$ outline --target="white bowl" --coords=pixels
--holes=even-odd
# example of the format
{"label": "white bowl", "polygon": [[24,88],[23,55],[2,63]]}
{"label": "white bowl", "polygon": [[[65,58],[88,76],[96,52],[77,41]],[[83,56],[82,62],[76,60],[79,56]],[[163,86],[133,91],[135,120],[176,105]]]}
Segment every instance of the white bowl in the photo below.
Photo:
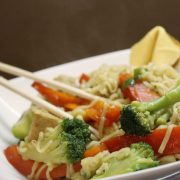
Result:
{"label": "white bowl", "polygon": [[[12,125],[16,122],[23,112],[25,110],[30,106],[30,102],[10,91],[0,86],[0,147],[0,180],[22,180],[26,178],[19,174],[8,162],[3,154],[3,150],[10,145],[18,142],[11,133],[11,129]],[[63,74],[77,76],[84,72],[85,73],[91,72],[93,70],[97,69],[101,64],[122,65],[122,64],[127,65],[129,64],[129,50],[124,50],[97,56],[88,58],[70,63],[65,64],[53,67],[41,71],[35,72],[38,74],[48,79],[52,79],[54,77],[58,76],[59,74]],[[156,179],[164,176],[174,172],[180,169],[180,162],[175,162],[173,163],[153,168],[126,174],[122,175],[115,176],[108,178],[104,178],[108,180],[111,179],[115,180],[119,179],[123,180],[142,179]],[[32,94],[36,95],[37,93],[31,86],[32,81],[24,78],[17,78],[12,80],[11,79],[11,83],[16,85],[28,92]]]}

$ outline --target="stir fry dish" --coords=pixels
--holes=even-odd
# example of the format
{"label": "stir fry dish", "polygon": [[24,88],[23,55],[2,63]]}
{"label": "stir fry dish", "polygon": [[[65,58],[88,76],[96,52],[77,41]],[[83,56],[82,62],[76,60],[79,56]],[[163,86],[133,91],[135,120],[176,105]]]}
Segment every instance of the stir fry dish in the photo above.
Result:
{"label": "stir fry dish", "polygon": [[72,77],[61,75],[55,80],[63,82],[87,92],[105,98],[101,100],[87,100],[65,92],[56,89],[38,82],[33,82],[32,87],[37,90],[42,98],[72,115],[74,119],[60,118],[33,104],[22,116],[18,122],[13,126],[12,131],[13,135],[20,140],[18,144],[7,147],[4,151],[6,158],[13,167],[23,175],[30,179],[56,179],[67,178],[75,180],[98,179],[154,167],[180,160],[180,154],[180,76],[175,69],[168,65],[157,65],[152,63],[141,67],[104,65],[90,73],[83,72],[79,77]]}

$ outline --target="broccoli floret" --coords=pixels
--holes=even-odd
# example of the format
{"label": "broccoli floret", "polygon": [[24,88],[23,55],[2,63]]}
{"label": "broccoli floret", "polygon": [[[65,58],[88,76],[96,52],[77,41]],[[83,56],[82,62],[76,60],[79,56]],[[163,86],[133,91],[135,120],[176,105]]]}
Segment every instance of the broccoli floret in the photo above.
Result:
{"label": "broccoli floret", "polygon": [[23,157],[27,159],[31,159],[36,161],[39,162],[58,164],[64,163],[69,164],[76,162],[82,159],[84,152],[86,148],[86,144],[90,141],[90,131],[87,124],[79,119],[75,119],[71,120],[69,119],[65,119],[54,128],[50,128],[44,133],[41,132],[37,141],[33,139],[30,143],[26,140],[21,142],[19,150]]}
{"label": "broccoli floret", "polygon": [[72,163],[77,161],[81,159],[86,148],[86,144],[90,141],[90,134],[91,134],[87,124],[82,121],[82,120],[77,119],[71,120],[67,119],[63,121],[62,126],[63,130],[62,137],[68,142],[67,145],[67,154],[69,161],[70,162]]}
{"label": "broccoli floret", "polygon": [[132,172],[148,168],[154,167],[159,165],[159,162],[154,155],[154,151],[153,151],[151,146],[145,143],[141,142],[140,143],[136,143],[131,145],[130,147],[124,148],[116,152],[112,153],[103,159],[103,163],[99,169],[97,170],[96,171],[96,175],[91,179],[95,179],[108,177],[114,175],[123,174],[125,173]]}
{"label": "broccoli floret", "polygon": [[[165,95],[161,97],[160,98],[150,102],[137,102],[135,101],[128,105],[123,107],[123,108],[120,119],[122,129],[128,134],[131,134],[143,136],[151,132],[151,130],[155,128],[156,126],[156,120],[165,113],[167,112],[167,109],[175,104],[175,103],[180,101],[180,85],[170,91]],[[167,121],[168,114],[167,116],[164,115]]]}

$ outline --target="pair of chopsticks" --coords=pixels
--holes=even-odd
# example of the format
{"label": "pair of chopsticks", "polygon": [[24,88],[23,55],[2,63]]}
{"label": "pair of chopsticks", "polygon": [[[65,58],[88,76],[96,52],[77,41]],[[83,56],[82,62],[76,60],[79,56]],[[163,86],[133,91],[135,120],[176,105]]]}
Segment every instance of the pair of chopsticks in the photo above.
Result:
{"label": "pair of chopsticks", "polygon": [[[54,80],[49,80],[34,74],[26,70],[24,70],[20,68],[0,62],[0,71],[14,75],[19,76],[21,76],[32,79],[33,80],[44,83],[51,86],[58,88],[67,93],[75,95],[85,99],[92,100],[102,100],[103,98],[96,96],[79,89],[63,83],[62,82],[58,82]],[[41,107],[58,116],[61,117],[68,118],[66,117],[70,118],[71,115],[70,115],[62,110],[51,104],[37,97],[31,96],[33,95],[28,94],[15,86],[9,83],[5,78],[1,77],[0,78],[0,84],[29,100],[35,104]]]}
{"label": "pair of chopsticks", "polygon": [[[90,100],[103,100],[104,98],[93,95],[88,93],[84,91],[66,84],[52,80],[48,80],[44,78],[34,74],[26,70],[24,70],[20,68],[0,62],[0,71],[14,75],[18,76],[22,76],[40,82],[50,85],[62,90],[63,91],[68,93],[73,94],[82,98]],[[29,100],[36,105],[40,107],[45,109],[51,113],[61,118],[66,118],[73,119],[73,116],[70,114],[57,107],[46,101],[38,97],[32,96],[34,95],[29,94],[21,89],[12,84],[6,79],[4,77],[0,76],[0,85],[2,85],[7,88],[25,98]],[[98,131],[90,126],[90,130],[98,137],[99,135]]]}

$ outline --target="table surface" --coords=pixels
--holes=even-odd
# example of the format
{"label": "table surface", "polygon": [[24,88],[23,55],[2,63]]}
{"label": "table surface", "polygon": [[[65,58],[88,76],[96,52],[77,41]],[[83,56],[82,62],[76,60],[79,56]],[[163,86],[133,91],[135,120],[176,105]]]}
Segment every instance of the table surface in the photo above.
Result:
{"label": "table surface", "polygon": [[[136,1],[128,0],[85,0],[65,0],[33,0],[29,1],[19,0],[8,0],[0,2],[0,57],[1,61],[12,64],[31,71],[39,70],[51,66],[91,56],[114,51],[131,47],[131,45],[141,38],[148,30],[157,25],[164,26],[170,34],[174,35],[178,39],[180,39],[180,9],[179,11],[180,1],[176,0],[167,1],[163,0],[140,0]],[[5,76],[9,78],[12,76]]]}

